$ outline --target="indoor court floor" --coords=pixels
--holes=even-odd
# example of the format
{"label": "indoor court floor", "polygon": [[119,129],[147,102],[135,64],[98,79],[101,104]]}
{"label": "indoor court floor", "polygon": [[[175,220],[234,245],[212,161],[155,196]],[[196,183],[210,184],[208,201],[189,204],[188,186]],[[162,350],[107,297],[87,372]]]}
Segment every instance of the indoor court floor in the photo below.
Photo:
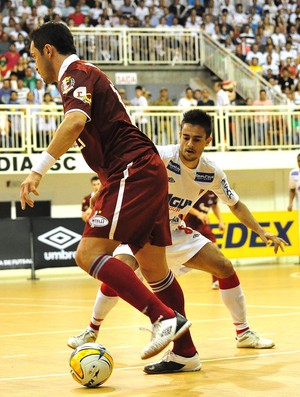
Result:
{"label": "indoor court floor", "polygon": [[77,268],[49,269],[37,271],[38,280],[28,280],[31,270],[0,271],[0,397],[70,397],[88,396],[127,397],[236,397],[283,397],[300,396],[300,264],[285,265],[263,265],[238,267],[237,271],[246,297],[248,318],[251,328],[260,334],[275,341],[276,347],[270,350],[236,349],[235,332],[226,308],[222,303],[218,291],[211,290],[211,276],[198,271],[192,271],[179,279],[185,293],[187,317],[193,322],[191,331],[203,364],[201,372],[158,375],[145,375],[142,367],[153,360],[140,360],[140,352],[149,339],[151,333],[139,331],[139,327],[150,325],[147,318],[121,300],[116,307],[108,316],[101,329],[98,342],[106,346],[114,357],[115,367],[110,379],[99,389],[87,389],[74,382],[69,372],[68,361],[72,350],[65,344],[70,336],[81,333],[89,323],[94,300],[99,283]]}

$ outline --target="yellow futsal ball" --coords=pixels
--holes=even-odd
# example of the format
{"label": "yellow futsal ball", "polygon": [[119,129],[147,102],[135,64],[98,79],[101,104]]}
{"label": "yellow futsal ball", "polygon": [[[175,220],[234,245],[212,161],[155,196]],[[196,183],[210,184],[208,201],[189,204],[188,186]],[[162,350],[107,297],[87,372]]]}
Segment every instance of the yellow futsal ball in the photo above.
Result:
{"label": "yellow futsal ball", "polygon": [[113,359],[111,355],[105,347],[96,343],[86,343],[74,350],[70,357],[69,364],[71,369],[70,371],[72,376],[77,382],[86,387],[93,388],[102,385],[111,375],[113,368]]}

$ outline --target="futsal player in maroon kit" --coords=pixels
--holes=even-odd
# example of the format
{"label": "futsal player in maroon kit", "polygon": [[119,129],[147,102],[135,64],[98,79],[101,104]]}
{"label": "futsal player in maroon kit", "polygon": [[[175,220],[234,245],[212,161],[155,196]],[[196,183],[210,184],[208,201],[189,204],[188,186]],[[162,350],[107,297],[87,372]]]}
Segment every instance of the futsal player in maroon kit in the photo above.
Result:
{"label": "futsal player in maroon kit", "polygon": [[[171,244],[168,209],[168,183],[166,169],[153,144],[131,121],[117,91],[106,75],[93,65],[80,61],[76,54],[73,38],[68,28],[64,24],[48,22],[31,32],[31,56],[36,60],[36,69],[46,83],[58,82],[58,87],[61,94],[65,115],[46,151],[41,154],[33,166],[31,172],[21,185],[20,198],[22,208],[35,206],[30,194],[38,195],[37,189],[43,176],[55,163],[76,141],[88,165],[99,177],[102,187],[93,197],[94,206],[76,253],[76,263],[93,277],[100,280],[117,292],[119,296],[149,317],[152,324],[152,340],[140,354],[143,359],[156,355],[174,339],[187,339],[186,356],[195,354],[196,350],[192,342],[188,329],[191,324],[184,316],[184,300],[182,290],[175,278],[170,274],[165,257],[165,246]],[[127,242],[135,253],[143,274],[148,282],[159,284],[159,291],[156,295],[149,291],[126,264],[112,257],[113,252],[120,242]],[[171,308],[161,302],[166,302]]]}
{"label": "futsal player in maroon kit", "polygon": [[[193,228],[191,229],[196,230],[206,237],[213,243],[217,246],[216,238],[209,223],[209,219],[207,215],[211,207],[219,222],[219,230],[224,231],[225,227],[220,210],[218,206],[218,198],[213,191],[207,191],[194,205],[193,207],[187,215],[184,220],[187,226]],[[218,278],[212,274],[212,289],[218,289],[219,285]]]}

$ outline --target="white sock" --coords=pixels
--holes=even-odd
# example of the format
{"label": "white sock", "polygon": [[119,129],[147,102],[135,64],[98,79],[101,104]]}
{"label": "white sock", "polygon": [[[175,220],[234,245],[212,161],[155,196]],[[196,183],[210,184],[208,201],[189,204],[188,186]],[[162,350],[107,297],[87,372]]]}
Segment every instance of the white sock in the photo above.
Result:
{"label": "white sock", "polygon": [[244,295],[242,289],[240,285],[230,289],[219,289],[223,302],[229,311],[237,331],[245,330],[249,328],[246,317],[246,304]]}
{"label": "white sock", "polygon": [[[112,310],[117,303],[119,298],[118,296],[107,296],[103,294],[99,287],[98,291],[94,306],[90,325],[90,326],[87,328],[92,330],[97,333],[102,322],[110,311]],[[94,324],[95,328],[91,326]]]}

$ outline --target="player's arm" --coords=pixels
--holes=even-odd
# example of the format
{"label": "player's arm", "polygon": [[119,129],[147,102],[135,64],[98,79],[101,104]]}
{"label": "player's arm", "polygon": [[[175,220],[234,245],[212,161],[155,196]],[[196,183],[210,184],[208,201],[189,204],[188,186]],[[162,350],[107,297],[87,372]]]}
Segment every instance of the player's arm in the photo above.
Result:
{"label": "player's arm", "polygon": [[67,113],[63,121],[59,126],[54,135],[46,151],[41,154],[32,168],[31,172],[21,185],[20,192],[20,200],[22,209],[25,209],[26,204],[33,208],[34,204],[34,200],[30,197],[30,193],[38,195],[37,189],[42,178],[46,173],[55,163],[60,156],[67,152],[69,148],[73,145],[75,141],[79,136],[83,129],[87,118],[85,114],[79,111]]}
{"label": "player's arm", "polygon": [[296,189],[290,189],[289,192],[289,204],[287,209],[288,211],[292,211],[293,207],[293,203],[296,193]]}
{"label": "player's arm", "polygon": [[196,209],[197,208],[192,207],[189,211],[189,213],[199,219],[204,224],[209,224],[209,218],[207,214],[203,212]]}
{"label": "player's arm", "polygon": [[222,231],[226,230],[225,229],[225,223],[223,221],[221,212],[218,204],[213,204],[212,206],[212,210],[215,215],[217,218],[219,222],[219,229]]}
{"label": "player's arm", "polygon": [[233,214],[246,226],[250,229],[257,233],[264,242],[268,245],[272,242],[274,243],[274,252],[277,253],[279,248],[284,252],[284,246],[289,244],[281,238],[276,236],[273,234],[264,230],[261,226],[253,216],[246,205],[239,200],[237,203],[229,207]]}

